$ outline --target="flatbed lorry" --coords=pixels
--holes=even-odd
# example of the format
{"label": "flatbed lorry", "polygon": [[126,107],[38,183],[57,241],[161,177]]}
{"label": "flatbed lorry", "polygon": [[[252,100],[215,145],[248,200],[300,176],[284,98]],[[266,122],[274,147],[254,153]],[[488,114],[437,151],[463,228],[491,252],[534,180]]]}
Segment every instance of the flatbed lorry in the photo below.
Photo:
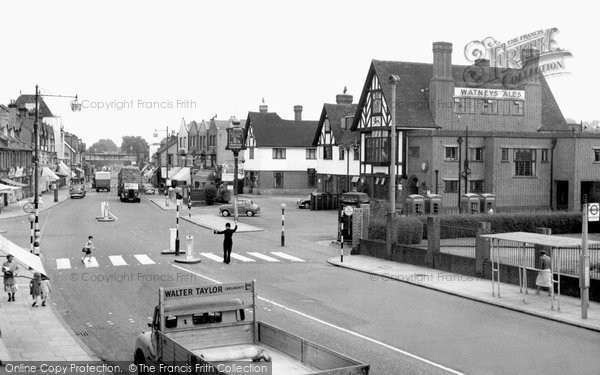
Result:
{"label": "flatbed lorry", "polygon": [[322,375],[364,375],[369,373],[369,366],[339,353],[257,320],[255,305],[255,281],[232,283],[163,288],[159,288],[159,304],[155,308],[152,322],[147,325],[153,329],[138,336],[135,343],[134,358],[138,373],[163,373],[221,374],[240,373],[241,366],[246,366],[244,370],[252,370],[256,372],[242,372],[281,375],[317,374]]}
{"label": "flatbed lorry", "polygon": [[140,191],[142,183],[142,177],[141,172],[137,166],[123,166],[118,173],[118,177],[117,194],[122,202],[127,201],[140,202],[141,198],[140,197],[141,192]]}

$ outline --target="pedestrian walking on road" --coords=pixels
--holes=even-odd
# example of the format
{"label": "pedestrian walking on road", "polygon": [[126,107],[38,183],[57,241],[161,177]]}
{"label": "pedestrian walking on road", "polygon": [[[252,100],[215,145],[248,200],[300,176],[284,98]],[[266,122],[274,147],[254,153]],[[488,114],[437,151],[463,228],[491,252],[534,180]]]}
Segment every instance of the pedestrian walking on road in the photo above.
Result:
{"label": "pedestrian walking on road", "polygon": [[31,294],[33,300],[32,307],[37,307],[37,303],[38,297],[41,297],[42,293],[42,284],[41,275],[39,272],[35,272],[33,278],[30,282],[30,296]]}
{"label": "pedestrian walking on road", "polygon": [[214,230],[214,234],[224,234],[223,249],[223,262],[229,265],[230,261],[230,256],[232,249],[233,244],[232,239],[233,233],[235,233],[238,227],[236,223],[234,230],[231,227],[230,222],[225,224],[226,229],[222,231],[218,231]]}
{"label": "pedestrian walking on road", "polygon": [[95,248],[93,244],[93,236],[90,235],[85,245],[82,250],[84,253],[82,257],[82,263],[85,263],[85,259],[87,256],[89,264],[91,261],[91,256],[92,252]]}
{"label": "pedestrian walking on road", "polygon": [[536,279],[536,283],[537,289],[536,294],[539,295],[541,288],[548,288],[548,292],[551,297],[553,290],[552,279],[551,262],[551,258],[547,255],[545,251],[541,251],[539,260],[540,264],[540,270]]}
{"label": "pedestrian walking on road", "polygon": [[8,302],[15,302],[15,294],[17,290],[17,285],[15,279],[17,275],[19,268],[17,264],[14,260],[14,256],[8,253],[7,260],[2,264],[3,277],[4,289],[8,294]]}
{"label": "pedestrian walking on road", "polygon": [[41,288],[42,306],[46,306],[46,302],[49,295],[52,291],[51,285],[49,280],[47,276],[43,275],[41,279]]}

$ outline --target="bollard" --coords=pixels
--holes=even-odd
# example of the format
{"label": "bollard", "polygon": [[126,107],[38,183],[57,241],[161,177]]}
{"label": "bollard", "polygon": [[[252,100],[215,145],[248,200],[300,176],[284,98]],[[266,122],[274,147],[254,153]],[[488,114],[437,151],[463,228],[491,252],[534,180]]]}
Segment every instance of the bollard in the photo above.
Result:
{"label": "bollard", "polygon": [[190,235],[189,235],[187,236],[186,237],[186,258],[188,261],[192,259],[194,255],[193,253],[194,237]]}
{"label": "bollard", "polygon": [[55,189],[54,192],[54,201],[55,203],[58,202],[58,189]]}
{"label": "bollard", "polygon": [[176,228],[170,228],[170,243],[169,250],[174,252],[176,248],[177,230]]}

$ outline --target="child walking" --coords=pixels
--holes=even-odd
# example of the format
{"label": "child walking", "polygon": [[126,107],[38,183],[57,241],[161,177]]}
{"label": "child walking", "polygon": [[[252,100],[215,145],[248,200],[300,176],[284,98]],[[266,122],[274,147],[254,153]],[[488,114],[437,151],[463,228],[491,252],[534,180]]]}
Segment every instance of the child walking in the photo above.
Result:
{"label": "child walking", "polygon": [[81,260],[84,264],[86,256],[88,259],[88,263],[91,263],[91,258],[92,250],[96,248],[94,247],[93,242],[93,236],[90,235],[85,245],[82,250],[84,253]]}

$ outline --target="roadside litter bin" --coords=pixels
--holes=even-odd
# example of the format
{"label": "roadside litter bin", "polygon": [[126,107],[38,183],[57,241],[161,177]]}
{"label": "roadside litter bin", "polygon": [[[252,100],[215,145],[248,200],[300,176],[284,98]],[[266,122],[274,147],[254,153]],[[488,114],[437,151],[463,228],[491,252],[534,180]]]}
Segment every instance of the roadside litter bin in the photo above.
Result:
{"label": "roadside litter bin", "polygon": [[425,213],[427,214],[431,214],[436,215],[440,213],[441,201],[441,196],[436,194],[429,194],[424,197],[425,203]]}
{"label": "roadside litter bin", "polygon": [[478,194],[472,193],[466,193],[461,196],[461,205],[462,213],[473,214],[480,213],[480,198]]}
{"label": "roadside litter bin", "polygon": [[490,213],[490,209],[492,213],[496,211],[496,197],[494,194],[488,193],[483,193],[481,194],[480,195],[480,208],[482,213]]}
{"label": "roadside litter bin", "polygon": [[424,213],[424,208],[425,209],[424,205],[425,201],[423,196],[418,194],[411,194],[413,195],[409,195],[406,201],[407,210],[407,214],[416,215],[420,215]]}
{"label": "roadside litter bin", "polygon": [[344,214],[344,208],[348,206],[359,208],[364,204],[369,204],[370,200],[367,194],[362,192],[349,192],[341,194],[340,205],[338,212],[338,222],[339,226],[338,235],[338,241],[341,241],[341,236],[343,236],[345,242],[352,241],[352,221],[353,215],[348,215]]}

